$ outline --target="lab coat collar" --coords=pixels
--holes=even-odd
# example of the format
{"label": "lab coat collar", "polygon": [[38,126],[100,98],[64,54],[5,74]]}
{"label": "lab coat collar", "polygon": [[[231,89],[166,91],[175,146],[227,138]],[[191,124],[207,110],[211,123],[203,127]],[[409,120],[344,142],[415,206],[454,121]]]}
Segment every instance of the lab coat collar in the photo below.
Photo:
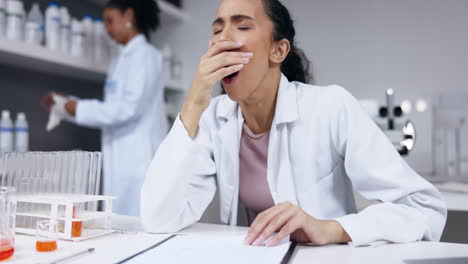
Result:
{"label": "lab coat collar", "polygon": [[129,41],[124,47],[122,51],[122,55],[127,55],[131,53],[134,49],[143,43],[147,42],[146,41],[146,39],[144,35],[143,34],[139,34]]}
{"label": "lab coat collar", "polygon": [[284,123],[288,123],[296,121],[298,118],[297,93],[297,89],[295,85],[288,80],[286,76],[282,74],[279,88],[277,98],[276,108],[275,113],[275,117],[273,121],[273,125],[278,125]]}
{"label": "lab coat collar", "polygon": [[[286,76],[283,74],[281,75],[280,86],[278,92],[275,114],[275,117],[272,124],[278,125],[284,123],[295,122],[298,118],[297,93],[295,85],[288,80]],[[221,105],[217,110],[217,117],[228,119],[235,116],[234,114],[237,109],[239,103],[233,102],[227,95]]]}

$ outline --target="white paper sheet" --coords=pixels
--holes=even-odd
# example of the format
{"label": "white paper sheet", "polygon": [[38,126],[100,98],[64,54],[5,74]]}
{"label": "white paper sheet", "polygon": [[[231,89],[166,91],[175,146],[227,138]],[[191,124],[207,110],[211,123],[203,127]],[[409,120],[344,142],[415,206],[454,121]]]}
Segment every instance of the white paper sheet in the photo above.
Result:
{"label": "white paper sheet", "polygon": [[178,263],[196,264],[200,263],[207,264],[217,264],[221,263],[226,264],[252,263],[259,264],[280,264],[289,249],[290,244],[289,239],[283,241],[280,245],[273,247],[261,247],[247,246],[243,244],[245,236],[210,236],[189,235],[185,236],[178,236],[173,238],[156,248],[134,258],[128,261],[129,264],[163,263],[167,264]]}

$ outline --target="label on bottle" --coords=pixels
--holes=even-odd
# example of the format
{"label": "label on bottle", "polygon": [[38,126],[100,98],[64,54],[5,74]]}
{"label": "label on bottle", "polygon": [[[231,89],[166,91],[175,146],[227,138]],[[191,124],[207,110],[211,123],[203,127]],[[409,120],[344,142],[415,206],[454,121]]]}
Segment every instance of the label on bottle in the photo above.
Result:
{"label": "label on bottle", "polygon": [[41,29],[41,25],[38,24],[33,22],[27,22],[26,26],[26,30],[25,41],[28,43],[36,44],[40,44],[41,42],[41,33],[42,35]]}

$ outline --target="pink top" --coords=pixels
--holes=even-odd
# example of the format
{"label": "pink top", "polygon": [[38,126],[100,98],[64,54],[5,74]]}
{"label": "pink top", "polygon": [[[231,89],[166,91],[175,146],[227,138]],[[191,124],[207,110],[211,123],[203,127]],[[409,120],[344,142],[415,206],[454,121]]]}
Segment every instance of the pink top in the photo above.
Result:
{"label": "pink top", "polygon": [[252,210],[257,213],[259,213],[275,205],[267,182],[267,166],[268,156],[269,132],[257,135],[252,132],[244,122],[243,128],[243,132],[241,137],[239,159],[240,157],[239,178],[239,197],[244,206]]}

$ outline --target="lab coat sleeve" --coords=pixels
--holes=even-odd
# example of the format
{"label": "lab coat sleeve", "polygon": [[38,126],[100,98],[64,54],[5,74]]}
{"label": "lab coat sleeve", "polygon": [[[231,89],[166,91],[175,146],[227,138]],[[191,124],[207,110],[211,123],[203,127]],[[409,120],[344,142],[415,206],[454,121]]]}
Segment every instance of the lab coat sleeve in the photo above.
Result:
{"label": "lab coat sleeve", "polygon": [[116,85],[122,86],[113,88],[121,90],[113,96],[105,101],[95,100],[79,100],[77,104],[75,123],[79,125],[94,128],[103,128],[111,126],[118,126],[134,119],[141,115],[144,110],[147,91],[146,90],[152,76],[160,76],[161,67],[152,67],[148,70],[148,66],[153,64],[147,64],[147,67],[140,65],[149,59],[145,57],[145,53],[141,52],[128,61],[130,72],[126,73],[126,80],[124,75],[117,81]]}
{"label": "lab coat sleeve", "polygon": [[356,214],[347,215],[336,219],[348,233],[352,240],[351,244],[355,246],[370,245],[389,242],[400,243],[405,243],[423,240],[439,241],[445,224],[447,213],[445,204],[440,194],[436,188],[417,174],[401,157],[391,142],[362,108],[357,100],[342,88],[335,87],[339,92],[343,106],[336,117],[338,121],[334,129],[336,146],[343,155],[346,172],[356,190],[365,198],[372,201],[380,201],[381,203],[371,206]]}
{"label": "lab coat sleeve", "polygon": [[216,170],[207,130],[201,121],[195,140],[190,138],[179,117],[178,117],[166,139],[161,144],[148,170],[141,192],[141,220],[144,227],[148,232],[157,233],[171,233],[176,232],[198,221],[212,200],[216,191]]}

